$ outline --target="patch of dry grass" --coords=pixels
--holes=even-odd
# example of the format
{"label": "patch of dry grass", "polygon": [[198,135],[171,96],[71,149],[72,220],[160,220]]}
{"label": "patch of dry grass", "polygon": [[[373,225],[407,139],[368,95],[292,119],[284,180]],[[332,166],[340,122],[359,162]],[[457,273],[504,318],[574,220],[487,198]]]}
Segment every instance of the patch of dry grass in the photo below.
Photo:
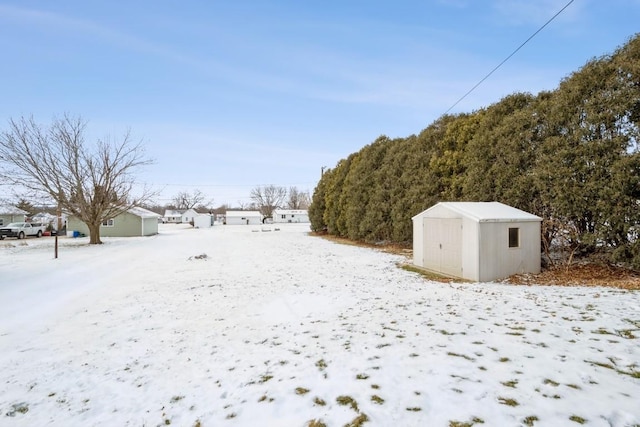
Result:
{"label": "patch of dry grass", "polygon": [[[505,279],[507,283],[522,285],[579,286],[597,286],[631,290],[640,290],[640,272],[617,266],[608,265],[597,261],[586,261],[581,263],[577,262],[569,266],[559,266],[547,269],[538,274],[531,274],[515,275]],[[375,249],[385,252],[404,256],[408,258],[412,258],[412,248],[408,245],[384,243],[375,244],[353,241],[349,239],[333,236],[326,233],[309,233],[337,243]],[[398,265],[404,269],[422,274],[429,280],[446,283],[455,282],[466,282],[461,279],[454,279],[439,275],[436,273],[421,269],[408,263]]]}
{"label": "patch of dry grass", "polygon": [[634,290],[640,290],[640,273],[632,270],[620,267],[602,264],[594,263],[588,263],[574,264],[568,267],[559,267],[547,269],[536,275],[528,274],[511,276],[506,282],[513,284],[532,285],[567,286],[593,286],[610,287],[619,289]]}
{"label": "patch of dry grass", "polygon": [[350,239],[331,235],[325,232],[311,232],[310,235],[320,237],[336,243],[354,246],[376,249],[386,252],[410,257],[412,254],[412,250],[410,246],[406,245],[385,242],[375,243],[370,243],[351,240]]}

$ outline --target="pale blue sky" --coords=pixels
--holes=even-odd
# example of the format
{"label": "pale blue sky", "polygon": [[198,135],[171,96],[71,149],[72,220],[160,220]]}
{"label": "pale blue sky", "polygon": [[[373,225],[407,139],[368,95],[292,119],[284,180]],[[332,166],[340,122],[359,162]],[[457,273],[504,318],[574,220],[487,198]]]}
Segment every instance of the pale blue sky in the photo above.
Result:
{"label": "pale blue sky", "polygon": [[[283,1],[229,1],[197,0],[181,2],[158,0],[116,1],[59,0],[53,1],[0,1],[0,46],[3,58],[0,70],[0,127],[5,128],[8,118],[33,115],[43,123],[66,112],[88,119],[91,136],[120,135],[129,127],[136,139],[143,140],[155,164],[145,169],[140,178],[163,192],[157,202],[164,203],[179,191],[199,189],[215,200],[213,204],[247,202],[250,189],[258,185],[273,184],[313,191],[323,166],[330,166],[380,136],[403,137],[422,131],[568,2],[564,0],[469,0],[377,1],[373,0]],[[516,91],[535,93],[557,87],[559,81],[592,58],[611,52],[640,30],[640,0],[575,0],[565,11],[451,112],[468,112],[490,104]]]}

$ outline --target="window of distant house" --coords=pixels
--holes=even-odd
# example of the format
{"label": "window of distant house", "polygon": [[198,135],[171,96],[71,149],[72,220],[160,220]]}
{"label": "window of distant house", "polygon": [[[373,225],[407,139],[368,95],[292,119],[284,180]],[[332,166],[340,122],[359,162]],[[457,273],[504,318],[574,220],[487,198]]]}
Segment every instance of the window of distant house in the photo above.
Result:
{"label": "window of distant house", "polygon": [[3,220],[4,221],[1,217],[0,220],[0,226],[4,225],[3,224]]}
{"label": "window of distant house", "polygon": [[516,248],[520,247],[519,236],[519,228],[509,228],[509,248]]}
{"label": "window of distant house", "polygon": [[284,214],[282,215],[281,216],[282,219],[286,219],[286,214]]}
{"label": "window of distant house", "polygon": [[114,220],[112,219],[107,219],[102,222],[102,226],[105,227],[113,227],[114,225]]}

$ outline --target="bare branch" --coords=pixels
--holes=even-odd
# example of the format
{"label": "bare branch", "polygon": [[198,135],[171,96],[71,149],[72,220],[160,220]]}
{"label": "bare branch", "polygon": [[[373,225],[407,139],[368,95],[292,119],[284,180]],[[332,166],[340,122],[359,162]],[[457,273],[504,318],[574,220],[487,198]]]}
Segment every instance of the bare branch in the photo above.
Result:
{"label": "bare branch", "polygon": [[287,194],[286,188],[272,185],[262,186],[264,187],[259,186],[251,190],[250,196],[252,201],[258,206],[258,208],[265,218],[272,217],[274,210],[282,207]]}
{"label": "bare branch", "polygon": [[213,199],[207,199],[204,193],[199,190],[194,190],[194,192],[190,193],[186,191],[180,192],[172,198],[172,203],[177,209],[182,210],[186,210],[194,208],[197,206],[208,206],[213,204]]}
{"label": "bare branch", "polygon": [[100,243],[99,229],[102,222],[151,199],[156,193],[145,187],[136,198],[133,193],[136,186],[135,174],[139,168],[151,164],[151,160],[145,157],[144,148],[141,143],[133,144],[128,130],[119,141],[108,138],[99,141],[93,146],[87,145],[84,138],[86,123],[82,118],[65,115],[61,119],[56,119],[47,127],[40,126],[33,118],[9,121],[9,129],[0,134],[0,178],[14,185],[19,185],[31,191],[46,194],[69,213],[77,217],[89,226],[91,243]]}
{"label": "bare branch", "polygon": [[293,186],[289,189],[287,204],[288,209],[297,210],[305,210],[309,208],[310,202],[310,196],[308,192],[304,192],[300,191],[297,187]]}

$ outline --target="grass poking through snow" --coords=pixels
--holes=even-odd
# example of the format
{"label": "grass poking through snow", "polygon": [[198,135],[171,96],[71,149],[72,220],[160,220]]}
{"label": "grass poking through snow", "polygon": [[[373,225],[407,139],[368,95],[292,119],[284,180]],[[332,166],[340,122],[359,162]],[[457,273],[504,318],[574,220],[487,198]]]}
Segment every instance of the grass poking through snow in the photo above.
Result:
{"label": "grass poking through snow", "polygon": [[570,420],[579,424],[584,424],[588,421],[587,420],[581,417],[576,415],[573,415],[569,417],[569,421]]}
{"label": "grass poking through snow", "polygon": [[350,406],[354,411],[359,412],[358,404],[357,403],[353,398],[349,396],[341,395],[336,398],[336,401],[339,405],[344,406]]}
{"label": "grass poking through snow", "polygon": [[519,404],[515,399],[500,397],[499,396],[498,400],[500,403],[508,406],[514,407],[519,406]]}
{"label": "grass poking through snow", "polygon": [[295,394],[299,395],[303,395],[307,394],[310,390],[302,387],[297,387],[295,390]]}
{"label": "grass poking through snow", "polygon": [[380,397],[377,395],[372,395],[371,397],[371,401],[375,403],[380,405],[384,403],[384,399]]}

